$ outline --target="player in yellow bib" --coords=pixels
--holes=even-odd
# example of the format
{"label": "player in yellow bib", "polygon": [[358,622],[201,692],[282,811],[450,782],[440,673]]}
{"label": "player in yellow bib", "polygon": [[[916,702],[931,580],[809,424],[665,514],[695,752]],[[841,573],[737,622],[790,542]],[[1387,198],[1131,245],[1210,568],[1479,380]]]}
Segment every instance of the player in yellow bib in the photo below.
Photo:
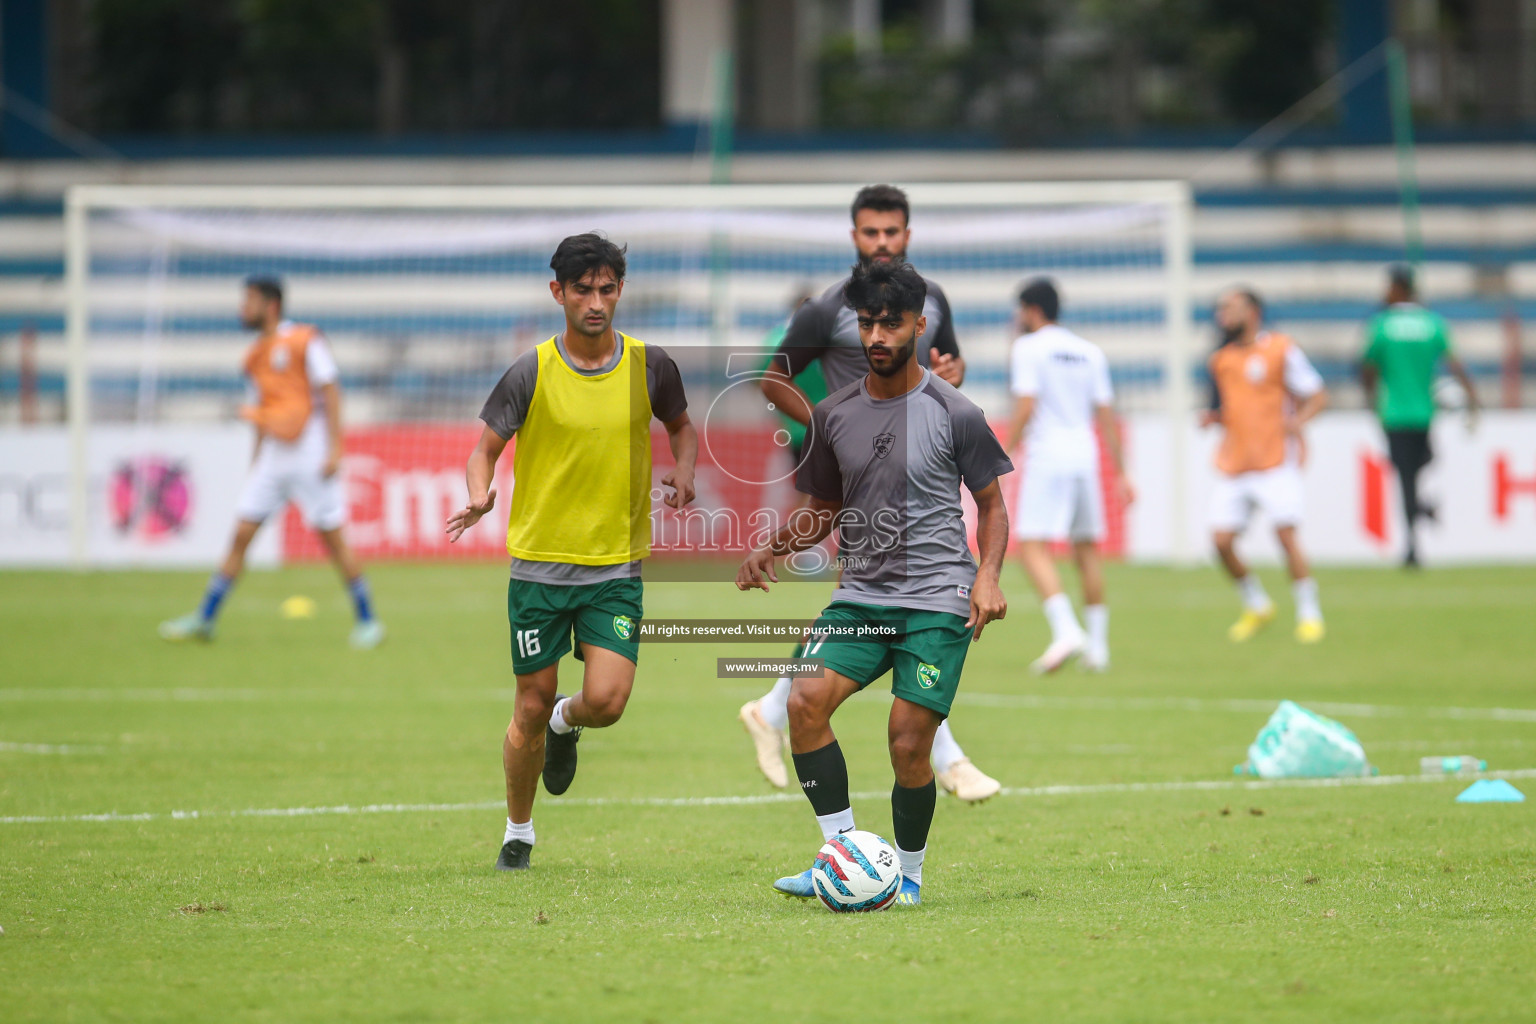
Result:
{"label": "player in yellow bib", "polygon": [[[640,561],[650,553],[651,463],[650,420],[664,423],[676,467],[661,482],[673,490],[664,501],[677,509],[693,500],[698,441],[676,365],[663,350],[614,331],[613,318],[627,271],[624,250],[594,233],[564,238],[551,261],[553,298],[565,308],[566,329],[516,361],[493,390],[480,415],[485,427],[467,466],[468,504],[448,519],[447,532],[454,541],[495,506],[494,466],[513,434],[517,435],[507,549],[512,561],[507,599],[516,687],[515,710],[502,744],[508,814],[497,870],[527,869],[535,838],[531,815],[540,775],[552,796],[566,792],[575,776],[577,740],[583,728],[612,726],[622,715],[634,683],[643,606]],[[558,663],[572,648],[585,667],[581,692],[569,698],[557,692]]]}

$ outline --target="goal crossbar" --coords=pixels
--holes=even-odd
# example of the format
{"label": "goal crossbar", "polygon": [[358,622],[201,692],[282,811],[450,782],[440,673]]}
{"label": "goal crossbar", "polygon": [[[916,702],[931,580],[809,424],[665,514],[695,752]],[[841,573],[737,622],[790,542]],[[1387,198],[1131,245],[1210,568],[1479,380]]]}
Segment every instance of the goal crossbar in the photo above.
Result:
{"label": "goal crossbar", "polygon": [[[845,209],[860,184],[773,184],[577,186],[279,186],[76,185],[67,190],[65,202],[65,271],[66,409],[70,441],[71,560],[80,569],[89,566],[88,475],[90,288],[90,215],[96,212],[162,210],[423,211],[509,212],[647,210],[651,211],[808,210]],[[914,207],[983,208],[1150,204],[1160,206],[1165,290],[1162,302],[1166,343],[1163,350],[1166,402],[1170,417],[1170,553],[1178,563],[1189,559],[1183,510],[1187,469],[1187,440],[1179,419],[1192,408],[1191,241],[1192,193],[1188,182],[1173,180],[1069,182],[966,182],[916,183],[905,187]]]}

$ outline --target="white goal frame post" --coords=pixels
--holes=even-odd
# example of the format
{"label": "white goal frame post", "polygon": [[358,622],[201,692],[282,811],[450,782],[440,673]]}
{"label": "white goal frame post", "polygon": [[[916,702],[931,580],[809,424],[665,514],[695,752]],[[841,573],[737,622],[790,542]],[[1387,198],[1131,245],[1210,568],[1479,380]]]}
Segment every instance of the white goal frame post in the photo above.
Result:
{"label": "white goal frame post", "polygon": [[[243,186],[73,185],[65,198],[65,284],[66,404],[70,458],[70,547],[72,564],[78,569],[90,568],[88,509],[90,274],[90,216],[101,211],[183,208],[303,211],[391,210],[420,212],[464,210],[530,213],[541,210],[626,209],[661,211],[832,209],[844,211],[861,183],[843,184],[773,184],[590,186]],[[1185,564],[1192,558],[1185,530],[1189,442],[1182,422],[1193,409],[1191,292],[1193,191],[1186,180],[1104,181],[919,183],[903,186],[914,207],[1041,207],[1095,204],[1154,204],[1162,206],[1162,251],[1165,267],[1163,375],[1169,428],[1170,552],[1174,563]]]}

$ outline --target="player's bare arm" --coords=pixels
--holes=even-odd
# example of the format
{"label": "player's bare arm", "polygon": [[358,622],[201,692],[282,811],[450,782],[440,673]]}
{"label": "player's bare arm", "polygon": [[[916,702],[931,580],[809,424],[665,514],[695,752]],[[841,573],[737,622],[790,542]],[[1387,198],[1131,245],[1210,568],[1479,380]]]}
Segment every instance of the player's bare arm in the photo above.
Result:
{"label": "player's bare arm", "polygon": [[1474,384],[1463,362],[1455,356],[1448,354],[1445,359],[1446,367],[1464,390],[1467,404],[1466,413],[1467,423],[1470,430],[1475,428],[1481,407]]}
{"label": "player's bare arm", "polygon": [[1294,437],[1300,437],[1301,429],[1320,412],[1327,405],[1328,399],[1326,390],[1320,390],[1304,398],[1297,398],[1297,405],[1294,411],[1287,417],[1286,426],[1287,433]]}
{"label": "player's bare arm", "polygon": [[1099,434],[1109,455],[1115,475],[1114,483],[1117,499],[1123,507],[1135,501],[1135,492],[1126,472],[1123,457],[1123,446],[1119,420],[1112,405],[1095,406],[1095,415]]}
{"label": "player's bare arm", "polygon": [[671,451],[674,458],[674,468],[662,478],[662,485],[673,488],[673,493],[663,498],[666,505],[679,510],[695,499],[695,488],[694,484],[698,451],[698,434],[685,411],[673,420],[664,422]]}
{"label": "player's bare arm", "polygon": [[781,371],[770,369],[764,372],[759,385],[764,395],[777,411],[782,413],[804,426],[810,426],[813,404],[805,392]]}
{"label": "player's bare arm", "polygon": [[1006,617],[1007,603],[1000,587],[999,578],[1008,542],[1008,517],[999,481],[995,479],[985,487],[971,493],[978,509],[977,530],[979,561],[977,574],[970,596],[971,613],[965,627],[974,629],[973,639],[979,640],[985,624]]}
{"label": "player's bare arm", "polygon": [[1308,448],[1303,432],[1304,425],[1315,417],[1327,404],[1327,394],[1325,390],[1320,390],[1303,400],[1293,394],[1291,398],[1298,403],[1293,412],[1286,416],[1284,427],[1286,435],[1294,440],[1297,464],[1304,466],[1308,458]]}
{"label": "player's bare arm", "polygon": [[1367,409],[1375,409],[1377,405],[1377,389],[1380,376],[1379,370],[1374,363],[1367,361],[1361,363],[1359,377]]}
{"label": "player's bare arm", "polygon": [[779,582],[774,567],[775,558],[814,547],[830,535],[842,503],[809,497],[806,503],[792,512],[787,523],[772,536],[767,544],[751,552],[743,562],[738,572],[736,583],[739,590],[758,589],[769,591],[769,583]]}
{"label": "player's bare arm", "polygon": [[1016,398],[1010,423],[1004,439],[1004,451],[1011,455],[1017,451],[1035,411],[1036,398],[1030,394]]}
{"label": "player's bare arm", "polygon": [[341,407],[341,393],[339,383],[331,382],[320,387],[326,413],[328,445],[327,454],[322,470],[322,475],[326,478],[333,477],[339,470],[343,454],[343,441]]}
{"label": "player's bare arm", "polygon": [[483,429],[480,438],[467,463],[466,474],[468,501],[465,507],[453,513],[447,520],[446,529],[450,542],[454,542],[494,507],[496,492],[493,483],[496,463],[508,442],[488,426]]}

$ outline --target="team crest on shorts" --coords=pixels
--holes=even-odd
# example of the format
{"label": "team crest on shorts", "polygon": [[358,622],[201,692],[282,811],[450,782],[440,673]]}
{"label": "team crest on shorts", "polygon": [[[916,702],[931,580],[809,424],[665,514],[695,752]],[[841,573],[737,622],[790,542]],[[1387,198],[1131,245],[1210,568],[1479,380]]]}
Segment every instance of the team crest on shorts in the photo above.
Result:
{"label": "team crest on shorts", "polygon": [[623,640],[628,640],[632,636],[634,628],[633,620],[626,616],[620,615],[614,617],[613,622],[613,628],[616,635]]}
{"label": "team crest on shorts", "polygon": [[882,432],[874,437],[873,442],[875,454],[878,458],[883,459],[889,455],[894,445],[895,435],[890,432]]}
{"label": "team crest on shorts", "polygon": [[917,670],[917,680],[920,687],[926,689],[932,689],[939,680],[941,672],[939,668],[931,664],[925,663],[919,663]]}

